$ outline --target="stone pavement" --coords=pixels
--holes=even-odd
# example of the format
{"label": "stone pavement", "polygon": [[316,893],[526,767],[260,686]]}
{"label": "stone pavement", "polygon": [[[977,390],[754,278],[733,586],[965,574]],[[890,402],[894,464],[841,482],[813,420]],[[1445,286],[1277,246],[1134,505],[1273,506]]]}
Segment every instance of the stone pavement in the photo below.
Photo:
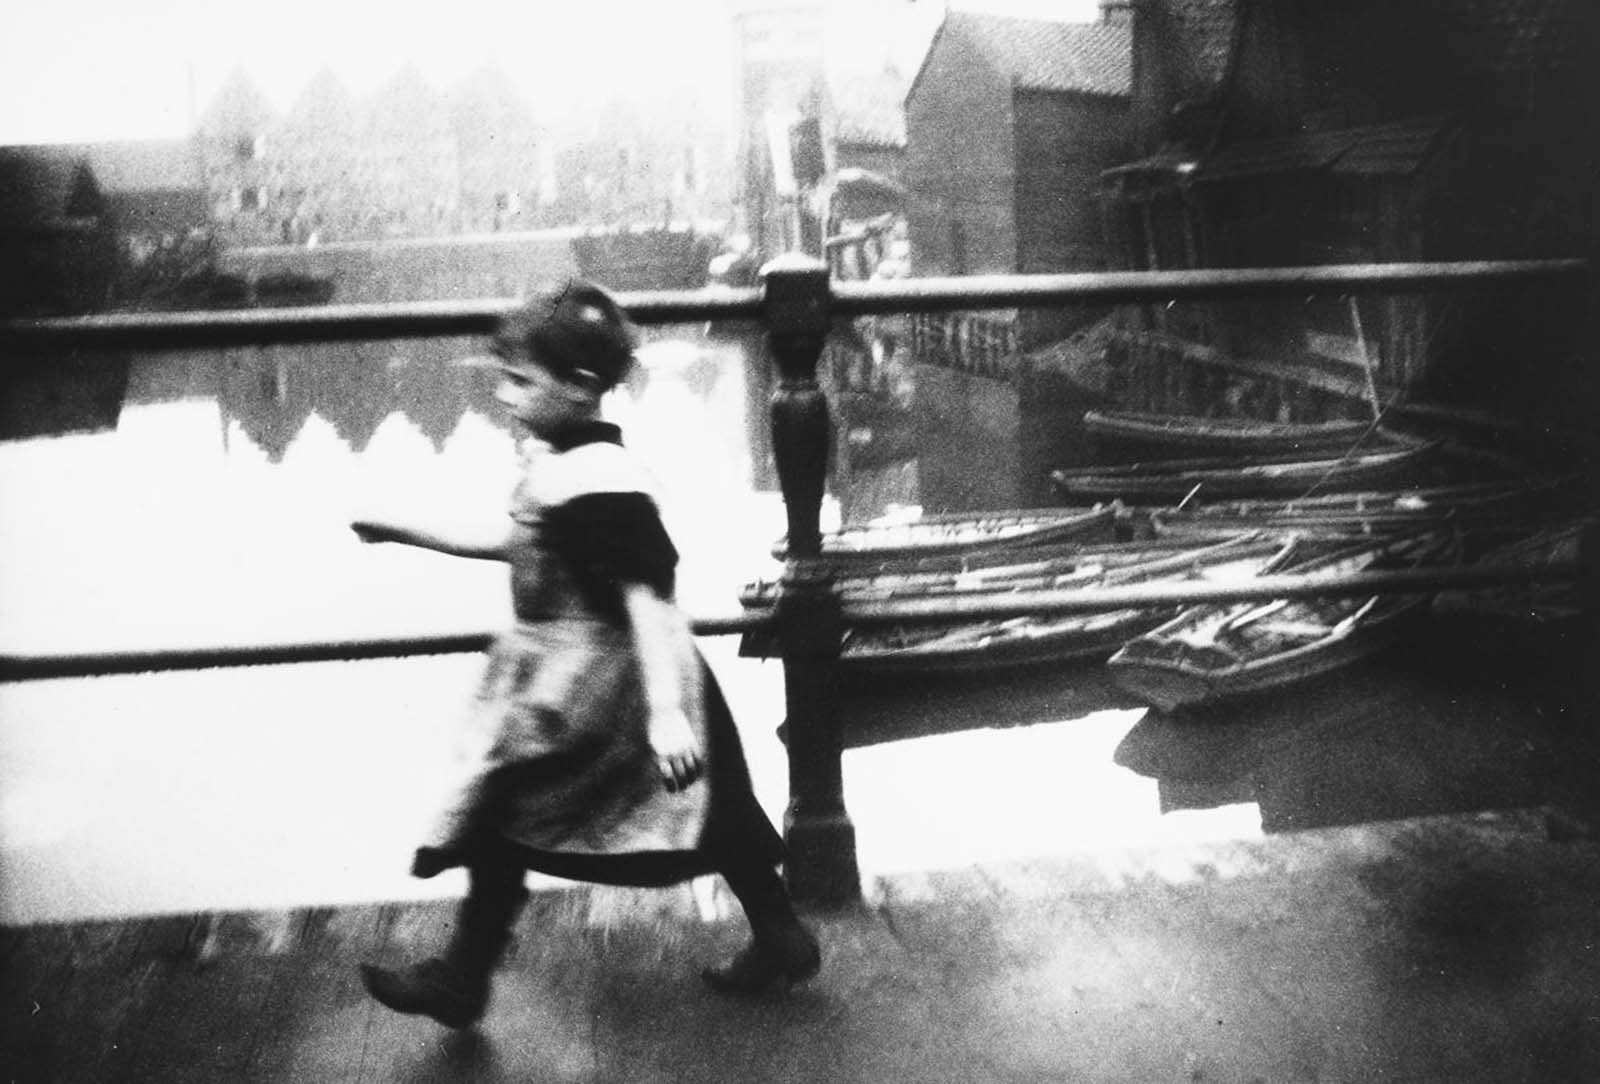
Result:
{"label": "stone pavement", "polygon": [[535,894],[482,1025],[464,1033],[381,1010],[363,995],[355,961],[426,953],[446,937],[452,908],[446,901],[168,917],[0,929],[0,1079],[19,1082],[446,1081],[871,1081],[1542,1082],[1600,1080],[1600,848],[1585,824],[1537,807],[1291,832],[1248,841],[1116,850],[871,879],[862,905],[810,915],[824,944],[825,969],[814,982],[787,995],[748,1001],[720,999],[698,981],[698,967],[737,949],[745,933],[715,880],[657,892],[581,886]]}

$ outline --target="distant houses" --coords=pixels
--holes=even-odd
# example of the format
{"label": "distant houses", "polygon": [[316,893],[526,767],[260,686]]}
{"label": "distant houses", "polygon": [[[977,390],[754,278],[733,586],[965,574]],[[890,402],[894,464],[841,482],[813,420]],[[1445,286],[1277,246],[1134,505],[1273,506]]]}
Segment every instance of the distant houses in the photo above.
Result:
{"label": "distant houses", "polygon": [[518,231],[552,226],[645,223],[727,216],[728,187],[715,167],[725,138],[712,112],[667,94],[633,112],[614,106],[580,124],[568,118],[543,123],[500,69],[486,67],[447,90],[435,89],[414,66],[406,66],[370,95],[353,96],[330,71],[316,75],[281,117],[245,72],[235,72],[203,111],[197,131],[215,223],[229,245],[310,244]]}

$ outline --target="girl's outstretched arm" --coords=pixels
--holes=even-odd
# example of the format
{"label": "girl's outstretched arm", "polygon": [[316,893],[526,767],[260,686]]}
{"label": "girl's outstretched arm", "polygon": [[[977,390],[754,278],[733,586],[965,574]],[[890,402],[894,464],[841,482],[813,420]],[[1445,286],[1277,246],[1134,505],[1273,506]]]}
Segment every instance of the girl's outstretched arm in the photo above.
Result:
{"label": "girl's outstretched arm", "polygon": [[393,542],[466,558],[504,561],[508,559],[515,525],[471,529],[458,525],[445,528],[426,527],[372,519],[357,519],[351,523],[351,528],[364,543]]}

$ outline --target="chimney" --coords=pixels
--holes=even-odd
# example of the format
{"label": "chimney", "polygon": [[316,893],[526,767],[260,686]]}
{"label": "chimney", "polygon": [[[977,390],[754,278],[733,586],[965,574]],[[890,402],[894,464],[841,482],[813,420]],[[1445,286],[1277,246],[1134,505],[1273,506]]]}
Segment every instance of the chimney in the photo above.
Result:
{"label": "chimney", "polygon": [[1133,20],[1133,11],[1135,0],[1100,0],[1099,9],[1101,23],[1108,25],[1122,27],[1131,27]]}

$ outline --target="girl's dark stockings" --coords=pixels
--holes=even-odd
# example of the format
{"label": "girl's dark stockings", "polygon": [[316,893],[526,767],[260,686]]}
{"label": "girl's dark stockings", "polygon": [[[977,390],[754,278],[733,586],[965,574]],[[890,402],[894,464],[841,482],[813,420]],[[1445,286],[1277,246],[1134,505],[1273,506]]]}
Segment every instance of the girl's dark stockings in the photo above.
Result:
{"label": "girl's dark stockings", "polygon": [[752,943],[725,968],[703,970],[702,977],[716,991],[733,994],[752,994],[794,985],[812,977],[820,968],[820,948],[814,936],[801,924],[783,881],[772,867],[760,864],[738,863],[723,868],[722,875],[743,908],[752,931]]}

